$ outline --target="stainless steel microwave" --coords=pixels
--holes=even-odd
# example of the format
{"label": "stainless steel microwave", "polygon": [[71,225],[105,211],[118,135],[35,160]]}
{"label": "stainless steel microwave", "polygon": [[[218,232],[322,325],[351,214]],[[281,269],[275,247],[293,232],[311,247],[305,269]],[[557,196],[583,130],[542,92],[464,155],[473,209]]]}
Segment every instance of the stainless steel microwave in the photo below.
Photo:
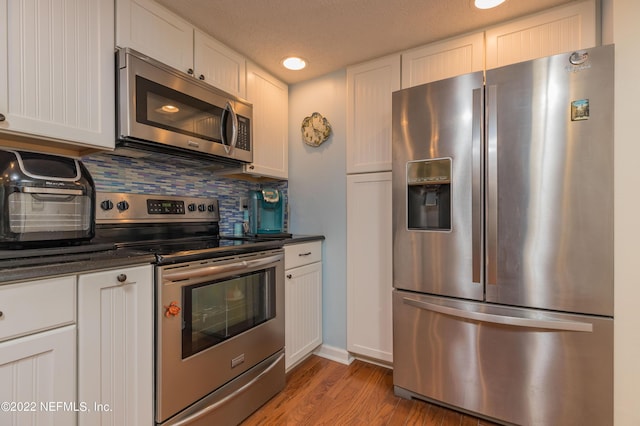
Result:
{"label": "stainless steel microwave", "polygon": [[193,157],[201,157],[237,165],[252,162],[252,105],[245,101],[201,81],[190,75],[170,67],[131,49],[118,49],[117,54],[118,137],[117,146]]}

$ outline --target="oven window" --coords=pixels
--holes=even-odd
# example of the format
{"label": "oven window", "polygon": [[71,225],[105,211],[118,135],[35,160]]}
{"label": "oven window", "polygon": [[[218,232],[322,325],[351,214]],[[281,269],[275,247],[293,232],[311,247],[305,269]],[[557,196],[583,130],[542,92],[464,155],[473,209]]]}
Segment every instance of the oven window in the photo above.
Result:
{"label": "oven window", "polygon": [[[224,110],[221,108],[136,75],[137,102],[136,107],[136,121],[153,126],[222,144],[221,133],[221,122]],[[228,132],[231,132],[231,126],[225,126]],[[232,136],[228,133],[227,140]]]}
{"label": "oven window", "polygon": [[184,318],[182,337],[182,359],[186,358],[246,331],[275,317],[276,313],[275,282],[275,267],[259,271],[240,275],[183,288],[183,298]]}

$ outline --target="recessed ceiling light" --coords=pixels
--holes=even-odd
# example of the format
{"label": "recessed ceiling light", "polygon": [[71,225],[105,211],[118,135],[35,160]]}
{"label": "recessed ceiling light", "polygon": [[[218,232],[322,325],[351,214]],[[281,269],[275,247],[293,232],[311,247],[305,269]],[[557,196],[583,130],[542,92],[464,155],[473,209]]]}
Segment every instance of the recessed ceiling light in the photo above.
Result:
{"label": "recessed ceiling light", "polygon": [[497,6],[503,3],[506,0],[475,0],[475,6],[480,9],[489,9]]}
{"label": "recessed ceiling light", "polygon": [[164,105],[161,107],[162,111],[169,113],[175,113],[179,111],[179,108],[175,106],[171,105]]}
{"label": "recessed ceiling light", "polygon": [[306,67],[306,61],[303,59],[299,57],[288,57],[283,60],[282,63],[284,67],[290,70],[300,70]]}

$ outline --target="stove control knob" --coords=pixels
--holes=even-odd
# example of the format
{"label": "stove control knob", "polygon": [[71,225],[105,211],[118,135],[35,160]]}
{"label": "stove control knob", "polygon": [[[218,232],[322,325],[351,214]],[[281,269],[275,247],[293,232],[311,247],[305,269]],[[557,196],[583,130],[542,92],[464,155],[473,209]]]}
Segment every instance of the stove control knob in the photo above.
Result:
{"label": "stove control knob", "polygon": [[188,203],[187,209],[188,207],[188,211],[193,212],[196,210],[196,204],[194,203],[190,203],[189,205]]}
{"label": "stove control knob", "polygon": [[129,207],[129,203],[126,201],[121,201],[117,203],[117,206],[118,210],[123,211],[128,209]]}
{"label": "stove control knob", "polygon": [[213,212],[215,211],[215,207],[214,204],[209,204],[207,208],[209,212]]}
{"label": "stove control knob", "polygon": [[206,209],[206,205],[204,204],[199,204],[198,207],[198,211],[200,212],[204,212]]}
{"label": "stove control knob", "polygon": [[100,207],[104,210],[108,210],[106,211],[113,209],[114,206],[112,201],[109,200],[105,200],[100,203]]}

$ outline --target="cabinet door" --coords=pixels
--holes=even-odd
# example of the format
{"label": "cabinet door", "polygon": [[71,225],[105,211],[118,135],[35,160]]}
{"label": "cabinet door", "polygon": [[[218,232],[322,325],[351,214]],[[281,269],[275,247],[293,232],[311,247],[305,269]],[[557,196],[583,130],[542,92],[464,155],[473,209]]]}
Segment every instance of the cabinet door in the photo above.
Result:
{"label": "cabinet door", "polygon": [[246,98],[246,69],[245,58],[206,34],[196,29],[194,32],[194,68],[196,77],[216,87],[229,93],[242,98]]}
{"label": "cabinet door", "polygon": [[117,19],[116,24],[116,45],[120,47],[129,47],[184,72],[193,71],[194,62],[193,55],[193,26],[186,21],[169,11],[152,0],[116,0]]}
{"label": "cabinet door", "polygon": [[76,411],[83,408],[76,402],[76,325],[68,326],[0,343],[0,402],[16,403],[15,411],[0,410],[0,424],[4,426],[31,425],[43,425],[66,426],[76,424]]}
{"label": "cabinet door", "polygon": [[348,68],[347,73],[347,173],[361,173],[391,170],[391,136],[392,92],[400,89],[400,55],[393,55]]}
{"label": "cabinet door", "polygon": [[115,143],[113,26],[114,18],[114,3],[102,0],[89,0],[72,2],[25,0],[0,0],[0,24],[3,28],[0,35],[0,112],[6,119],[0,122],[0,132],[6,131],[15,136],[33,136],[37,138],[70,141],[80,145],[113,148]]}
{"label": "cabinet door", "polygon": [[78,283],[78,370],[79,374],[78,389],[79,400],[100,404],[101,409],[79,413],[79,425],[105,425],[122,426],[153,425],[153,310],[152,267],[147,265],[137,267],[119,269],[80,275]]}
{"label": "cabinet door", "polygon": [[402,89],[464,74],[484,70],[484,32],[474,34],[445,41],[410,50],[402,53]]}
{"label": "cabinet door", "polygon": [[322,262],[314,263],[285,271],[285,369],[290,368],[309,354],[322,343]]}
{"label": "cabinet door", "polygon": [[263,70],[253,64],[247,63],[247,98],[253,105],[253,163],[245,167],[245,171],[250,174],[281,179],[288,179],[288,86],[274,78]]}
{"label": "cabinet door", "polygon": [[594,0],[589,0],[584,2],[573,3],[568,6],[560,7],[505,24],[491,28],[486,31],[486,68],[490,69],[528,60],[596,46],[596,8]]}
{"label": "cabinet door", "polygon": [[347,349],[351,352],[387,362],[392,362],[392,243],[391,172],[347,176]]}

